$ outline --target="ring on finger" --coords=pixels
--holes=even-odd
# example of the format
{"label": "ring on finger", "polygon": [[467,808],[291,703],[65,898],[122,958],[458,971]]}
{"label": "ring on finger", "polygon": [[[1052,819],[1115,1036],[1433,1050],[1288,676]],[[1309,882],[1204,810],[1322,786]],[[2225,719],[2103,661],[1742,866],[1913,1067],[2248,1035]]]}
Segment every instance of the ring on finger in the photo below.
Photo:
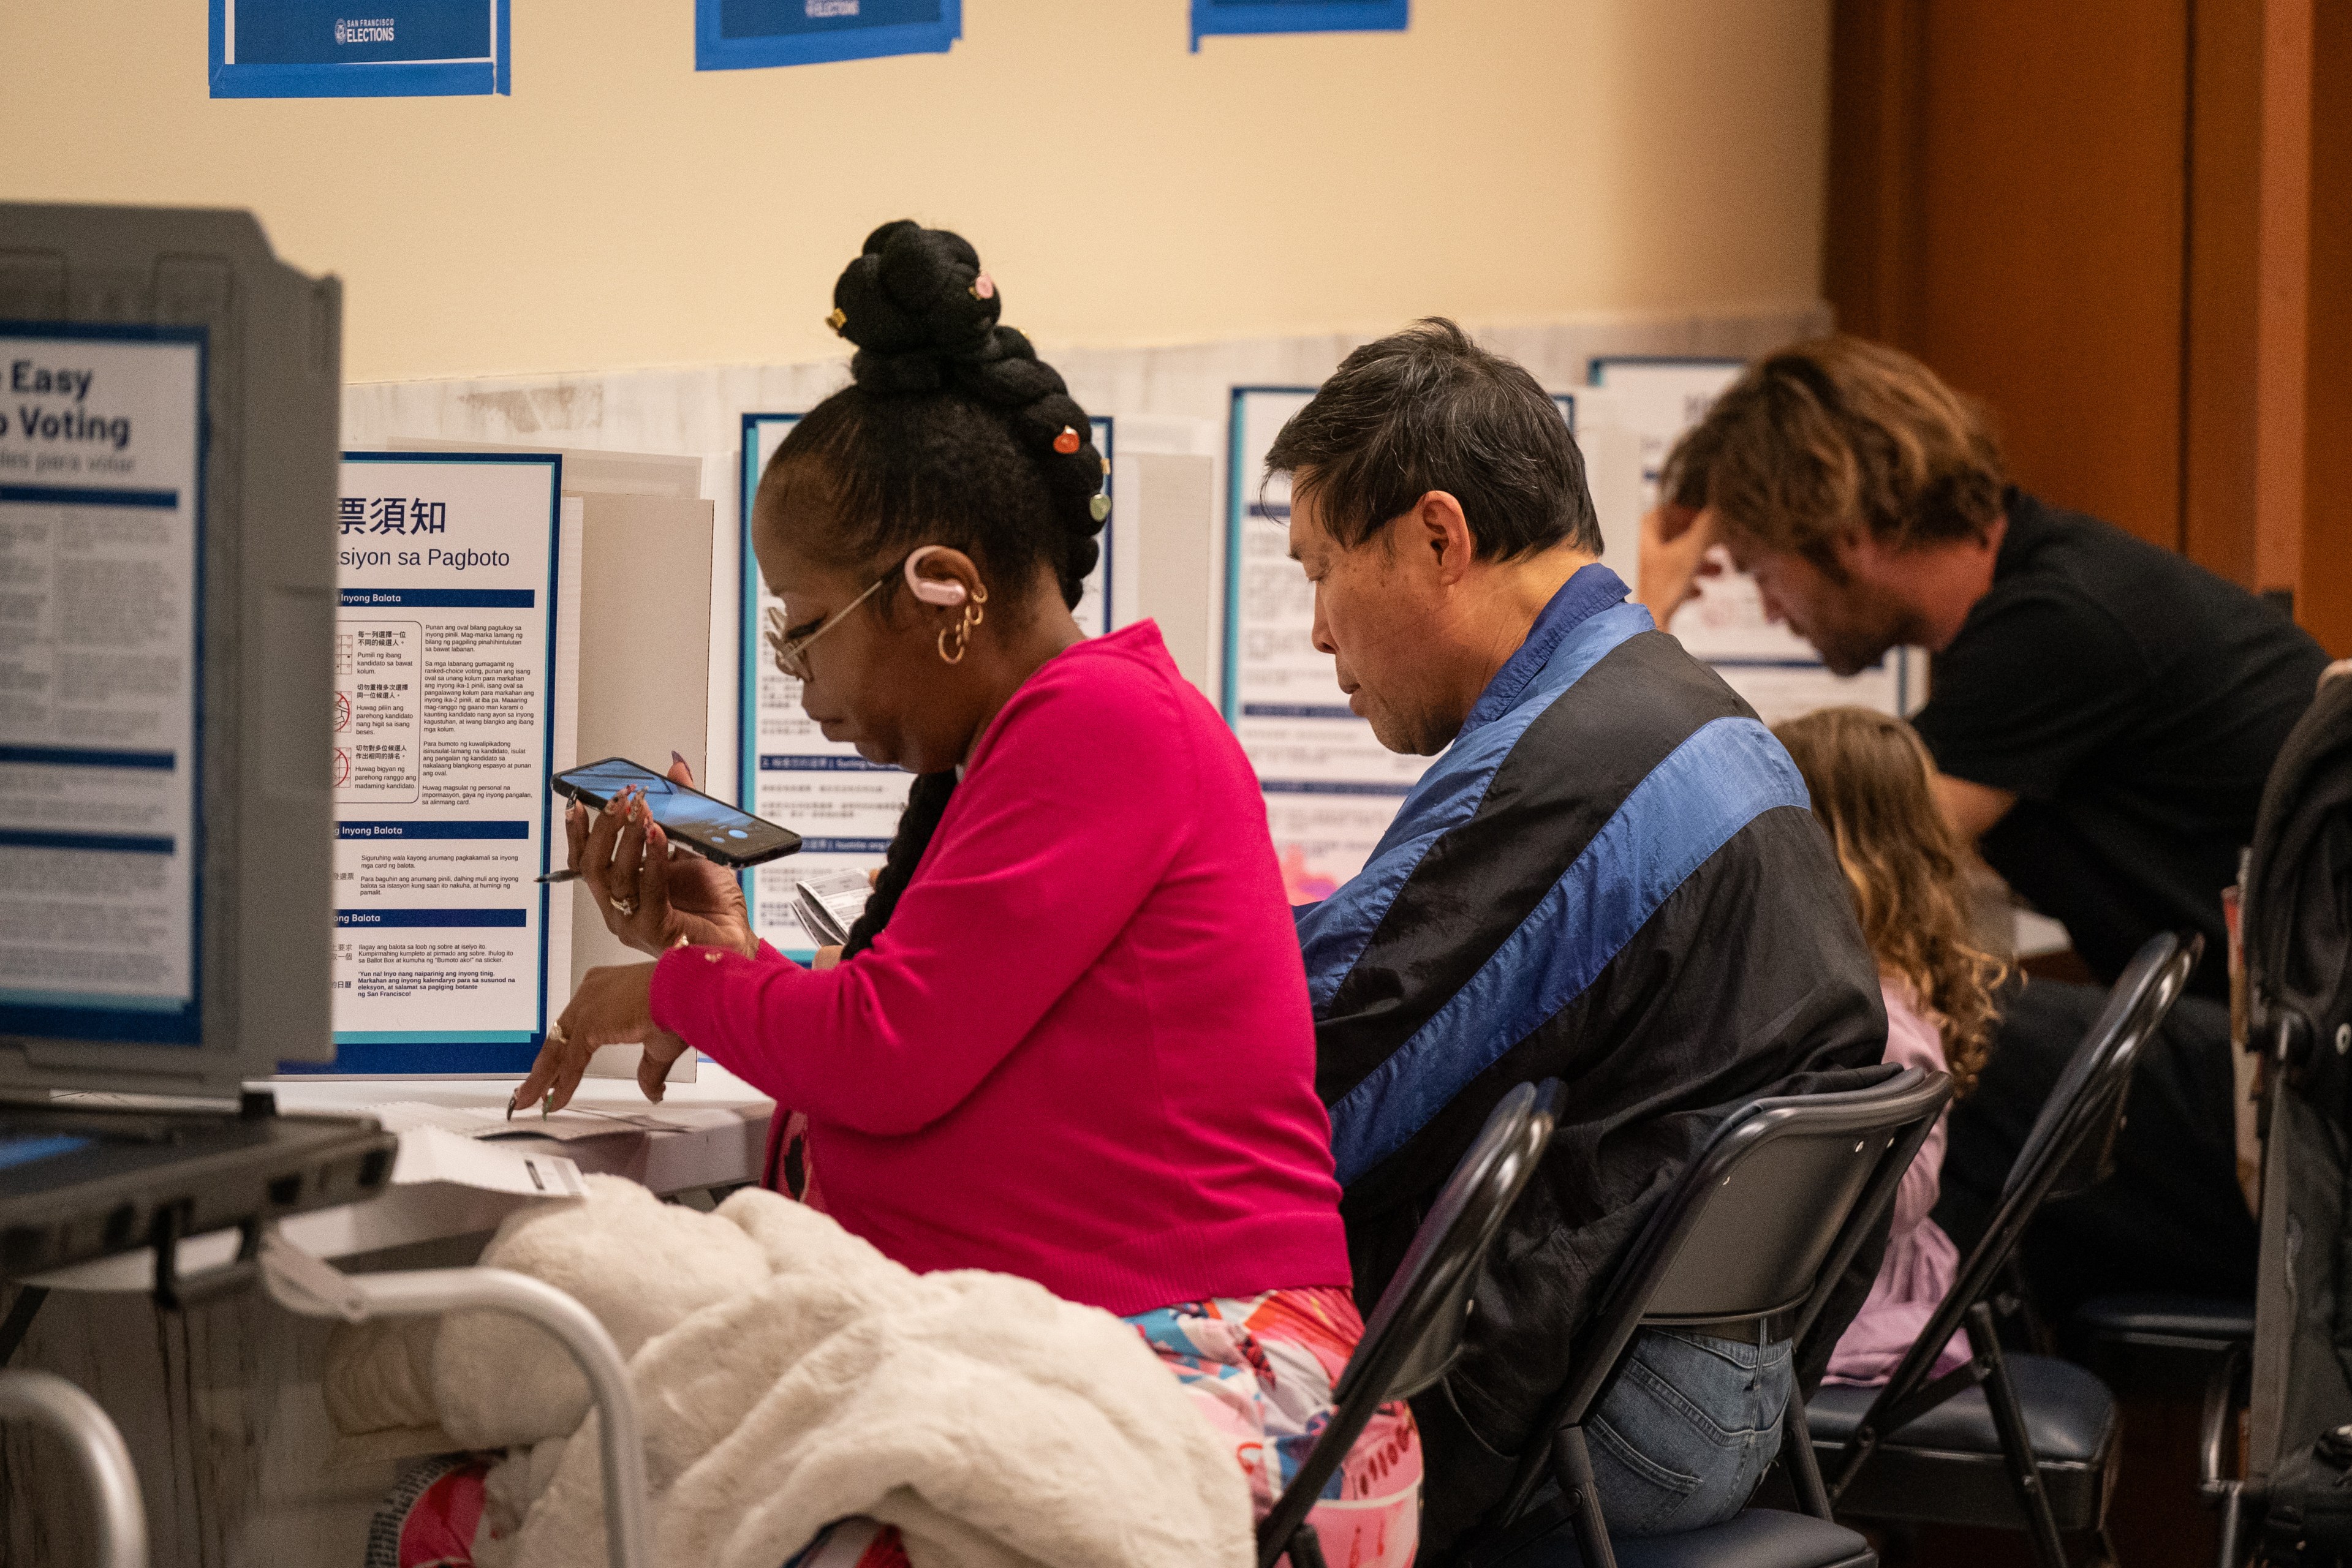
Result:
{"label": "ring on finger", "polygon": [[632,916],[636,913],[637,905],[634,899],[619,897],[614,897],[610,902],[615,912],[625,917]]}

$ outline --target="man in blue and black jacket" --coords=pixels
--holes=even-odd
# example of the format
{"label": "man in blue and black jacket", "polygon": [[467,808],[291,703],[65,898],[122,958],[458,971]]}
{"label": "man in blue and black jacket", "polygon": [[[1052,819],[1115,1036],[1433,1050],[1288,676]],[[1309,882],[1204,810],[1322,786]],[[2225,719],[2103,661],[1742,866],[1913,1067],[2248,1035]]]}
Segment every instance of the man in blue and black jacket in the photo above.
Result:
{"label": "man in blue and black jacket", "polygon": [[[1517,1455],[1569,1370],[1570,1346],[1642,1222],[1727,1113],[1755,1097],[1854,1087],[1881,1059],[1885,1027],[1876,973],[1798,771],[1749,707],[1654,623],[1606,567],[1579,452],[1552,400],[1522,368],[1477,348],[1452,322],[1433,319],[1356,350],[1276,439],[1267,469],[1291,476],[1290,545],[1315,589],[1315,646],[1334,656],[1341,689],[1390,750],[1437,756],[1359,876],[1298,915],[1358,1291],[1370,1301],[1391,1275],[1427,1204],[1506,1090],[1549,1075],[1566,1085],[1565,1113],[1540,1174],[1491,1255],[1465,1359],[1415,1406],[1427,1448],[1423,1547],[1438,1554],[1501,1499]],[[1737,1511],[1778,1448],[1780,1413],[1795,1382],[1789,1344],[1648,1330],[1591,1427],[1593,1460],[1612,1532],[1664,1533],[1713,1523]]]}

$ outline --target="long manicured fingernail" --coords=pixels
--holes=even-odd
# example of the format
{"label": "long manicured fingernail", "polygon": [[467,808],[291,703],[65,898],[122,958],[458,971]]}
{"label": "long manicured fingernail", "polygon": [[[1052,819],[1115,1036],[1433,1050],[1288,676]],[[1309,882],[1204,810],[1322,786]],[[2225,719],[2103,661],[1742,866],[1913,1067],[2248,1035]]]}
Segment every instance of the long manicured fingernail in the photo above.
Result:
{"label": "long manicured fingernail", "polygon": [[671,754],[673,764],[681,767],[688,767],[690,772],[690,766],[678,751],[673,749]]}

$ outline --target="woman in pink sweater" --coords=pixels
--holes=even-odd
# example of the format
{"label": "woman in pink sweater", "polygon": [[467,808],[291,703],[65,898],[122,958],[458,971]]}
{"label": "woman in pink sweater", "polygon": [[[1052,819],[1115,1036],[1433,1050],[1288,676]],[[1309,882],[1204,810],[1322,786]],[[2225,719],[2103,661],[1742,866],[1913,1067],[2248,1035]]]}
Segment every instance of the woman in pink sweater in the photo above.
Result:
{"label": "woman in pink sweater", "polygon": [[[762,476],[752,522],[761,572],[786,611],[770,640],[826,737],[919,776],[873,897],[837,964],[806,970],[751,938],[732,879],[669,848],[635,800],[571,824],[577,863],[613,929],[659,961],[591,972],[518,1098],[569,1093],[596,1045],[644,1040],[648,1094],[678,1052],[698,1048],[778,1101],[778,1127],[804,1117],[805,1143],[770,1168],[797,1197],[821,1179],[826,1208],[846,1228],[909,1268],[1000,1270],[1130,1319],[1233,1439],[1263,1511],[1306,1453],[1361,1326],[1353,1303],[1302,966],[1256,781],[1229,728],[1179,674],[1150,622],[1087,642],[1069,612],[1097,557],[1105,473],[1085,413],[1018,333],[997,325],[1002,296],[960,237],[901,222],[878,229],[836,286],[833,326],[857,347],[852,383],[799,422]],[[1396,1405],[1369,1429],[1313,1519],[1329,1561],[1404,1564],[1414,1552],[1420,1461],[1409,1412]]]}

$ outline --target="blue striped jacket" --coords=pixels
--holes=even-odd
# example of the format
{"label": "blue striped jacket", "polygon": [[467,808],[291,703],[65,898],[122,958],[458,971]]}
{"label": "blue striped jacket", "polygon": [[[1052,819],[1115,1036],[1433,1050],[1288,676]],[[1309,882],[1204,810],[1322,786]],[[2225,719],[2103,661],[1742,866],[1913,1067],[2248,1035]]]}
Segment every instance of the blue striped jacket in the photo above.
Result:
{"label": "blue striped jacket", "polygon": [[[1875,970],[1852,914],[1844,882],[1792,762],[1750,708],[1632,603],[1615,574],[1593,564],[1562,586],[1474,707],[1457,737],[1408,796],[1361,874],[1297,916],[1317,1023],[1318,1088],[1329,1110],[1360,1295],[1369,1301],[1389,1277],[1423,1209],[1503,1092],[1549,1075],[1568,1085],[1568,1110],[1538,1180],[1498,1247],[1465,1357],[1446,1383],[1416,1404],[1431,1438],[1430,1528],[1438,1542],[1490,1489],[1474,1473],[1447,1474],[1463,1455],[1515,1452],[1567,1366],[1568,1345],[1647,1210],[1728,1111],[1759,1095],[1846,1085],[1880,1059],[1885,1030]],[[1447,1444],[1447,1427],[1466,1426],[1478,1443]]]}

